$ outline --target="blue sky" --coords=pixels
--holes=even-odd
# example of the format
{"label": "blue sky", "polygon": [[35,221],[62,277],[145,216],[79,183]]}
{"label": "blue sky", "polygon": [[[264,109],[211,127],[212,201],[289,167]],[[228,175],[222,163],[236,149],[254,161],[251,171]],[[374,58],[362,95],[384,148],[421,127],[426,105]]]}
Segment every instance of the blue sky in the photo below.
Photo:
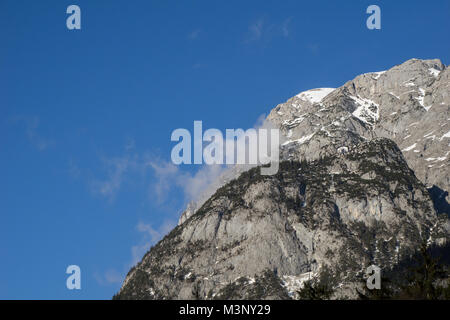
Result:
{"label": "blue sky", "polygon": [[[193,129],[193,120],[202,120],[205,128],[251,128],[260,116],[299,92],[316,87],[337,87],[361,73],[384,70],[411,58],[440,58],[444,64],[449,64],[450,1],[353,1],[147,1],[53,0],[39,1],[1,0],[0,6],[0,299],[110,299],[118,289],[127,271],[155,241],[174,226],[185,203],[210,176],[209,170],[196,165],[175,168],[170,165],[171,133],[176,128]],[[66,7],[75,3],[81,7],[82,30],[69,31],[66,27]],[[82,290],[67,290],[65,269],[72,264],[80,265],[82,275]],[[382,30],[367,30],[365,10],[372,3],[381,7]]]}

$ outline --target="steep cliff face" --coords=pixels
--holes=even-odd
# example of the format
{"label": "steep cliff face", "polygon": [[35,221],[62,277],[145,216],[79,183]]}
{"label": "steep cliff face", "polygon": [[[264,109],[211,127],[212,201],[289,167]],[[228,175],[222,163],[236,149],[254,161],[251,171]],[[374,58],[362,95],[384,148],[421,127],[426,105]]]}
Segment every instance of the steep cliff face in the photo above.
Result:
{"label": "steep cliff face", "polygon": [[387,71],[361,75],[337,89],[317,89],[304,92],[273,109],[267,119],[283,133],[280,169],[277,175],[262,176],[258,167],[244,172],[235,171],[207,201],[200,205],[192,204],[173,231],[151,249],[129,273],[115,299],[284,299],[295,298],[304,281],[326,274],[335,291],[334,297],[355,297],[355,287],[361,279],[361,273],[372,263],[389,270],[414,253],[423,241],[442,244],[448,240],[449,226],[446,214],[438,215],[437,211],[449,213],[445,191],[449,185],[448,170],[450,102],[449,91],[449,70],[438,60],[422,60],[412,59]]}
{"label": "steep cliff face", "polygon": [[147,253],[139,264],[129,273],[117,298],[146,299],[277,298],[293,297],[303,281],[325,269],[330,271],[337,287],[345,288],[355,283],[362,270],[372,263],[385,267],[390,267],[416,250],[423,238],[442,238],[438,227],[432,235],[429,230],[438,223],[429,194],[425,187],[408,167],[400,151],[392,140],[378,139],[357,145],[345,154],[329,156],[311,162],[283,161],[278,174],[273,176],[261,176],[258,168],[252,169],[218,190],[195,214],[174,230]]}

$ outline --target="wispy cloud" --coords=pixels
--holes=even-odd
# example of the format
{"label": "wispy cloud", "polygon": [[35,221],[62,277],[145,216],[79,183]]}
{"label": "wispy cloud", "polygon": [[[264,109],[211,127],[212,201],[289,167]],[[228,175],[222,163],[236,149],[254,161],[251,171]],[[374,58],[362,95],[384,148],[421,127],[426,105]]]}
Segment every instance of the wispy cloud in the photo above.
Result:
{"label": "wispy cloud", "polygon": [[264,26],[265,24],[265,19],[262,17],[251,23],[248,29],[246,40],[246,42],[258,41],[262,38]]}
{"label": "wispy cloud", "polygon": [[[185,203],[196,200],[205,193],[226,169],[223,165],[204,165],[194,172],[185,171],[171,162],[162,160],[154,156],[134,154],[126,154],[120,157],[114,157],[110,158],[103,156],[101,159],[101,167],[104,173],[102,177],[97,177],[89,179],[89,186],[91,191],[94,195],[98,195],[112,202],[123,187],[125,183],[141,179],[147,184],[150,191],[149,198],[155,205],[161,205],[170,199],[170,194],[174,192],[180,192]],[[69,163],[69,172],[73,178],[77,178],[80,174],[81,170],[72,159]]]}
{"label": "wispy cloud", "polygon": [[187,39],[190,40],[194,40],[198,39],[201,33],[201,30],[200,29],[196,29],[192,31],[187,35]]}
{"label": "wispy cloud", "polygon": [[[176,190],[181,191],[184,199],[185,204],[194,201],[199,205],[208,198],[226,181],[232,176],[233,165],[221,165],[217,164],[211,165],[204,165],[194,172],[185,171],[181,169],[182,167],[175,165],[172,162],[154,158],[148,161],[147,166],[151,168],[155,179],[155,183],[151,185],[151,196],[158,204],[162,204],[168,200],[170,195]],[[243,135],[232,141],[227,141],[225,137],[214,142],[223,147],[224,154],[226,154],[228,146],[233,146],[236,159],[248,157],[248,149],[243,150],[237,149],[237,142],[245,141],[246,144],[245,135]],[[270,129],[274,127],[267,119],[263,113],[257,120],[254,126],[255,129],[263,128]],[[250,169],[251,165],[241,165],[245,168]]]}
{"label": "wispy cloud", "polygon": [[206,66],[206,64],[199,62],[197,63],[195,63],[192,67],[193,70],[202,68]]}
{"label": "wispy cloud", "polygon": [[268,42],[275,38],[288,38],[290,34],[290,25],[292,18],[288,17],[281,22],[271,22],[265,17],[260,17],[251,23],[248,28],[245,38],[245,42],[248,43],[256,42],[264,40],[266,42]]}
{"label": "wispy cloud", "polygon": [[94,278],[101,286],[105,286],[122,283],[125,277],[125,273],[123,272],[121,273],[115,269],[109,269],[102,273],[96,272],[93,274]]}
{"label": "wispy cloud", "polygon": [[149,250],[151,246],[158,242],[164,236],[176,226],[176,221],[172,220],[165,220],[159,227],[155,229],[152,225],[141,222],[140,221],[136,227],[137,231],[142,234],[142,240],[140,244],[136,245],[131,248],[132,258],[132,265],[134,265],[141,260],[144,254]]}
{"label": "wispy cloud", "polygon": [[38,116],[32,116],[16,115],[11,118],[11,123],[16,124],[22,125],[24,128],[26,136],[31,144],[39,151],[43,151],[47,149],[54,144],[54,141],[50,139],[44,137],[39,133],[40,119]]}
{"label": "wispy cloud", "polygon": [[[183,206],[193,201],[200,203],[210,197],[228,178],[229,172],[233,165],[202,165],[196,171],[186,170],[174,164],[169,160],[162,159],[152,154],[140,154],[136,152],[132,153],[127,152],[123,156],[115,157],[101,157],[101,166],[104,173],[102,178],[96,177],[88,181],[92,193],[113,201],[125,183],[131,181],[135,182],[139,179],[143,182],[148,191],[148,199],[154,205],[165,207],[174,192],[178,192],[177,198],[182,200]],[[225,154],[230,145],[234,148],[235,159],[248,158],[249,149],[240,150],[235,142],[245,141],[245,135],[237,137],[237,141],[227,141],[225,136],[221,141],[213,141],[222,146]],[[265,119],[265,115],[260,115],[253,128],[273,128]],[[81,170],[72,159],[69,164],[69,169],[74,178],[80,175]],[[132,146],[124,149],[134,151],[134,140],[126,144]],[[173,202],[168,205],[173,209]],[[181,205],[178,200],[176,206]]]}
{"label": "wispy cloud", "polygon": [[38,117],[34,117],[28,121],[27,134],[28,137],[31,142],[38,150],[42,151],[48,148],[53,143],[51,140],[44,138],[38,133],[38,129],[39,123],[40,121]]}
{"label": "wispy cloud", "polygon": [[117,192],[118,192],[128,173],[138,168],[139,164],[136,156],[131,156],[127,155],[123,157],[108,158],[104,157],[102,159],[103,167],[106,171],[106,177],[102,179],[96,179],[92,180],[90,184],[91,190],[94,194],[98,194],[111,200],[113,200]]}
{"label": "wispy cloud", "polygon": [[125,145],[125,150],[128,152],[134,149],[135,147],[135,140],[132,138],[128,138]]}
{"label": "wispy cloud", "polygon": [[158,161],[148,161],[148,165],[154,170],[154,173],[156,178],[156,182],[151,188],[155,194],[157,203],[161,204],[167,199],[168,191],[172,188],[173,184],[173,179],[179,175],[179,167],[175,166],[172,162]]}
{"label": "wispy cloud", "polygon": [[290,24],[292,18],[290,17],[286,19],[285,19],[282,24],[281,27],[282,35],[287,38],[288,37],[289,37],[290,32],[289,28],[289,24]]}
{"label": "wispy cloud", "polygon": [[156,183],[151,188],[157,202],[160,204],[166,201],[170,193],[176,188],[181,189],[185,202],[195,201],[205,193],[223,173],[227,169],[223,166],[219,165],[206,165],[202,167],[194,173],[186,172],[182,171],[179,166],[174,165],[173,163],[159,160],[161,161],[149,161],[148,164],[153,170],[154,174],[157,179]]}
{"label": "wispy cloud", "polygon": [[311,53],[315,55],[316,54],[318,53],[320,48],[319,45],[320,44],[314,43],[309,43],[311,44],[307,44],[306,47]]}
{"label": "wispy cloud", "polygon": [[73,158],[72,157],[69,161],[68,168],[69,175],[74,179],[78,179],[81,175],[81,170],[79,166],[77,164]]}

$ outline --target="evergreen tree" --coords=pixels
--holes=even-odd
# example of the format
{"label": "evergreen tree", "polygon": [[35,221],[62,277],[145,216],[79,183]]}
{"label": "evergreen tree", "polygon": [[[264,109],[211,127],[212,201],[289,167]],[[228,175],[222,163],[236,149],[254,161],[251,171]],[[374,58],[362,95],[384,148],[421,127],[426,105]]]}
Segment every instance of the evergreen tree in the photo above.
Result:
{"label": "evergreen tree", "polygon": [[366,281],[364,279],[362,285],[362,290],[357,289],[357,293],[360,299],[372,299],[376,300],[383,299],[400,299],[404,300],[409,299],[427,300],[442,299],[450,299],[450,281],[446,267],[440,262],[438,258],[433,257],[425,241],[421,246],[417,254],[414,258],[414,263],[406,270],[403,268],[392,272],[391,276],[399,275],[405,273],[406,279],[398,279],[382,276],[381,281],[381,289],[377,289],[369,290],[366,285]]}
{"label": "evergreen tree", "polygon": [[329,269],[325,266],[319,276],[316,278],[308,280],[304,283],[302,288],[298,291],[299,299],[304,300],[326,300],[330,299],[334,292],[333,285],[335,280],[331,273]]}
{"label": "evergreen tree", "polygon": [[392,299],[394,292],[393,288],[393,284],[388,277],[381,276],[381,285],[380,289],[373,289],[371,290],[367,288],[366,278],[362,280],[362,290],[356,289],[359,299],[364,300],[387,300]]}
{"label": "evergreen tree", "polygon": [[415,259],[417,264],[411,268],[408,277],[408,283],[406,286],[402,286],[401,290],[398,295],[399,298],[404,299],[414,299],[429,300],[442,299],[449,290],[447,283],[446,289],[440,282],[447,276],[443,266],[439,263],[439,259],[433,257],[430,253],[425,242],[421,245],[419,257]]}

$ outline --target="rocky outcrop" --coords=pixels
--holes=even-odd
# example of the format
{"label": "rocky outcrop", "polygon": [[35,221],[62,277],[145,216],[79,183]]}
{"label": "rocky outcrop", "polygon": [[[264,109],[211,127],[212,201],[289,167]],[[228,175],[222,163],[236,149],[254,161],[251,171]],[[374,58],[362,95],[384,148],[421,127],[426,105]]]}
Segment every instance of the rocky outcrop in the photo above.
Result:
{"label": "rocky outcrop", "polygon": [[267,119],[282,129],[285,138],[283,154],[285,158],[298,158],[315,159],[321,156],[334,153],[365,140],[377,137],[384,137],[394,140],[404,154],[409,166],[414,170],[419,179],[429,187],[434,185],[446,191],[450,188],[449,176],[450,150],[450,69],[437,60],[425,60],[411,59],[386,71],[363,74],[332,91],[328,88],[311,90],[301,93],[273,109]]}

